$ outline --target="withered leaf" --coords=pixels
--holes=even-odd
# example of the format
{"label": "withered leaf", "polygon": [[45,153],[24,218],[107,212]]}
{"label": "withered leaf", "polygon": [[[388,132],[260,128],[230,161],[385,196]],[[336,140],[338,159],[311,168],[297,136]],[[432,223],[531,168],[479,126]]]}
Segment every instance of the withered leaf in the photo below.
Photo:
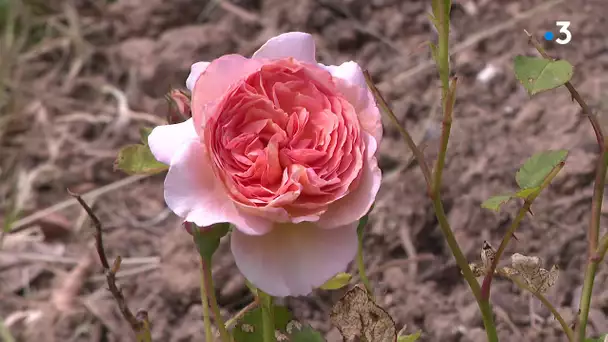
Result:
{"label": "withered leaf", "polygon": [[[481,277],[485,275],[486,273],[486,272],[485,268],[481,265],[475,263],[471,263],[470,265],[469,263],[469,268],[470,268],[475,277]],[[461,273],[462,274],[463,274],[462,270]]]}
{"label": "withered leaf", "polygon": [[558,276],[558,268],[555,264],[550,270],[543,269],[541,266],[540,258],[535,256],[527,256],[517,253],[511,257],[512,266],[525,281],[532,291],[540,293],[544,293],[556,283]]}
{"label": "withered leaf", "polygon": [[486,272],[490,270],[496,256],[496,252],[492,246],[486,241],[484,241],[482,248],[481,255],[481,259]]}
{"label": "withered leaf", "polygon": [[362,286],[356,285],[343,296],[333,307],[330,316],[332,324],[336,326],[340,332],[345,342],[352,342],[356,341],[369,342],[395,342],[397,339],[397,332],[395,324],[393,320],[387,312],[375,303]]}

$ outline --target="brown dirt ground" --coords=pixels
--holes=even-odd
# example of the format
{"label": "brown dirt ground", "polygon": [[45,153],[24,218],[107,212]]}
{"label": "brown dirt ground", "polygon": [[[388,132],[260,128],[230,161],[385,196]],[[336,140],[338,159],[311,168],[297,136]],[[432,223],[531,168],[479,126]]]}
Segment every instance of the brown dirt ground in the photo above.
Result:
{"label": "brown dirt ground", "polygon": [[[9,82],[14,99],[21,99],[4,131],[1,148],[2,220],[7,218],[10,191],[19,193],[21,215],[0,251],[0,313],[18,341],[127,341],[130,335],[104,285],[104,280],[91,247],[91,225],[65,191],[94,192],[88,198],[104,222],[108,254],[126,259],[120,281],[131,308],[147,308],[153,323],[154,341],[201,341],[197,257],[188,235],[180,229],[178,219],[166,211],[162,196],[162,176],[135,178],[113,171],[112,161],[121,145],[138,141],[138,127],[162,124],[167,106],[162,96],[172,87],[182,87],[191,63],[234,52],[249,55],[266,39],[283,31],[302,30],[316,35],[320,61],[334,64],[353,59],[371,71],[401,120],[430,151],[436,150],[439,121],[437,109],[438,83],[424,43],[435,36],[426,17],[430,0],[236,0],[232,1],[158,0],[75,1],[48,1],[51,11],[45,12],[46,36],[20,54]],[[560,177],[537,202],[534,218],[526,218],[508,251],[533,254],[562,269],[559,280],[548,296],[566,317],[572,317],[577,309],[586,250],[585,229],[588,221],[597,148],[590,125],[564,89],[529,98],[513,77],[511,61],[515,54],[533,54],[522,29],[540,36],[558,20],[570,20],[573,37],[570,45],[545,44],[549,53],[575,64],[574,83],[596,110],[608,109],[605,102],[608,71],[608,22],[602,1],[454,0],[453,27],[454,69],[460,80],[454,126],[444,184],[444,203],[458,240],[471,262],[477,259],[484,238],[496,245],[513,217],[517,204],[508,205],[499,215],[480,209],[480,203],[491,195],[515,189],[514,171],[533,152],[553,148],[568,148],[572,154]],[[442,239],[420,174],[394,128],[387,124],[380,157],[385,178],[366,238],[366,260],[382,306],[408,331],[423,330],[423,341],[484,341],[481,319],[473,299]],[[496,281],[492,296],[502,341],[560,341],[558,325],[543,307],[505,281]],[[221,247],[214,269],[219,300],[226,314],[239,310],[251,299],[225,245]],[[286,300],[299,318],[326,332],[328,341],[340,341],[338,332],[328,324],[328,310],[340,295],[339,291]],[[604,266],[598,274],[590,328],[592,332],[608,332],[608,272]],[[478,79],[483,69],[496,71],[487,79]]]}

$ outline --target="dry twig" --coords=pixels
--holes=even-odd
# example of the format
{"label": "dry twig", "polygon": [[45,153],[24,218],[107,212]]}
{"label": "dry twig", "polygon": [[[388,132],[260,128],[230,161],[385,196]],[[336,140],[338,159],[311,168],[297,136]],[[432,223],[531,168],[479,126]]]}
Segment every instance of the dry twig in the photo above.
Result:
{"label": "dry twig", "polygon": [[111,267],[104,249],[102,233],[102,226],[99,219],[85,201],[78,195],[68,190],[69,194],[75,198],[89,216],[95,229],[95,237],[96,249],[105,274],[109,290],[117,303],[120,311],[122,315],[129,324],[131,328],[136,335],[139,341],[151,341],[150,334],[150,330],[147,311],[143,310],[139,310],[135,316],[126,304],[126,300],[116,283],[116,274],[120,268],[121,262],[121,258],[119,255],[115,260]]}

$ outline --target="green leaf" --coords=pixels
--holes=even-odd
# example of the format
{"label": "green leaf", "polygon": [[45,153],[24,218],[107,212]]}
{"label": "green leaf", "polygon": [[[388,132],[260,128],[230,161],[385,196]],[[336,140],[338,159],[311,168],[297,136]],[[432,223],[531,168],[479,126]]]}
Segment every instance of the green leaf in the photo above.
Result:
{"label": "green leaf", "polygon": [[213,255],[219,246],[220,241],[222,237],[226,235],[230,230],[230,223],[219,223],[205,228],[201,228],[197,227],[192,230],[194,241],[201,256],[206,261],[210,262]]}
{"label": "green leaf", "polygon": [[545,179],[557,165],[565,160],[568,154],[568,150],[557,150],[553,151],[546,151],[535,154],[526,161],[516,174],[516,183],[523,189],[527,189],[541,186]]}
{"label": "green leaf", "polygon": [[[262,308],[259,307],[246,313],[241,320],[240,320],[232,331],[235,342],[259,342],[263,340],[262,325]],[[273,309],[275,324],[275,329],[284,332],[292,318],[291,314],[287,308],[283,306],[274,306]]]}
{"label": "green leaf", "polygon": [[291,329],[288,325],[286,336],[289,342],[326,342],[323,336],[320,332],[316,331],[310,326],[307,325],[302,327]]}
{"label": "green leaf", "polygon": [[608,339],[608,334],[602,334],[600,337],[596,338],[588,338],[584,341],[587,342],[606,342]]}
{"label": "green leaf", "polygon": [[320,289],[327,290],[334,290],[339,289],[345,286],[347,286],[352,278],[352,275],[348,273],[342,272],[336,275],[329,280],[327,282],[320,286]]}
{"label": "green leaf", "polygon": [[532,187],[534,188],[530,188],[522,189],[517,192],[516,192],[514,196],[520,198],[525,199],[529,197],[531,195],[541,190],[541,188],[539,187]]}
{"label": "green leaf", "polygon": [[512,197],[512,195],[498,195],[490,198],[483,202],[481,205],[482,208],[493,210],[498,212],[501,206],[509,201]]}
{"label": "green leaf", "polygon": [[522,56],[516,56],[514,60],[514,66],[516,77],[526,89],[530,95],[534,95],[538,93],[556,88],[563,85],[571,79],[573,72],[573,68],[571,64],[564,60],[555,61],[543,58]]}
{"label": "green leaf", "polygon": [[168,166],[157,161],[147,145],[127,145],[120,150],[113,168],[121,170],[129,174],[155,174],[167,170]]}
{"label": "green leaf", "polygon": [[416,332],[416,333],[408,335],[403,335],[398,337],[397,342],[413,342],[417,341],[420,337],[422,332],[420,331]]}

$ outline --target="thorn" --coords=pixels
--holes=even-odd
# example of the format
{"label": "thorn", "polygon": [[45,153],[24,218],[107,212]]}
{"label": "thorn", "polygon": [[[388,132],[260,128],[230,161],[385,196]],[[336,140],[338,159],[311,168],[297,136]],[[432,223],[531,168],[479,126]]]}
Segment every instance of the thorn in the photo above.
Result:
{"label": "thorn", "polygon": [[492,246],[485,240],[483,241],[483,245],[482,249],[485,250],[492,249]]}
{"label": "thorn", "polygon": [[512,235],[512,239],[513,237],[516,241],[520,241],[514,233]]}
{"label": "thorn", "polygon": [[530,206],[528,209],[528,212],[533,216],[534,216],[534,212],[533,214],[532,210]]}

